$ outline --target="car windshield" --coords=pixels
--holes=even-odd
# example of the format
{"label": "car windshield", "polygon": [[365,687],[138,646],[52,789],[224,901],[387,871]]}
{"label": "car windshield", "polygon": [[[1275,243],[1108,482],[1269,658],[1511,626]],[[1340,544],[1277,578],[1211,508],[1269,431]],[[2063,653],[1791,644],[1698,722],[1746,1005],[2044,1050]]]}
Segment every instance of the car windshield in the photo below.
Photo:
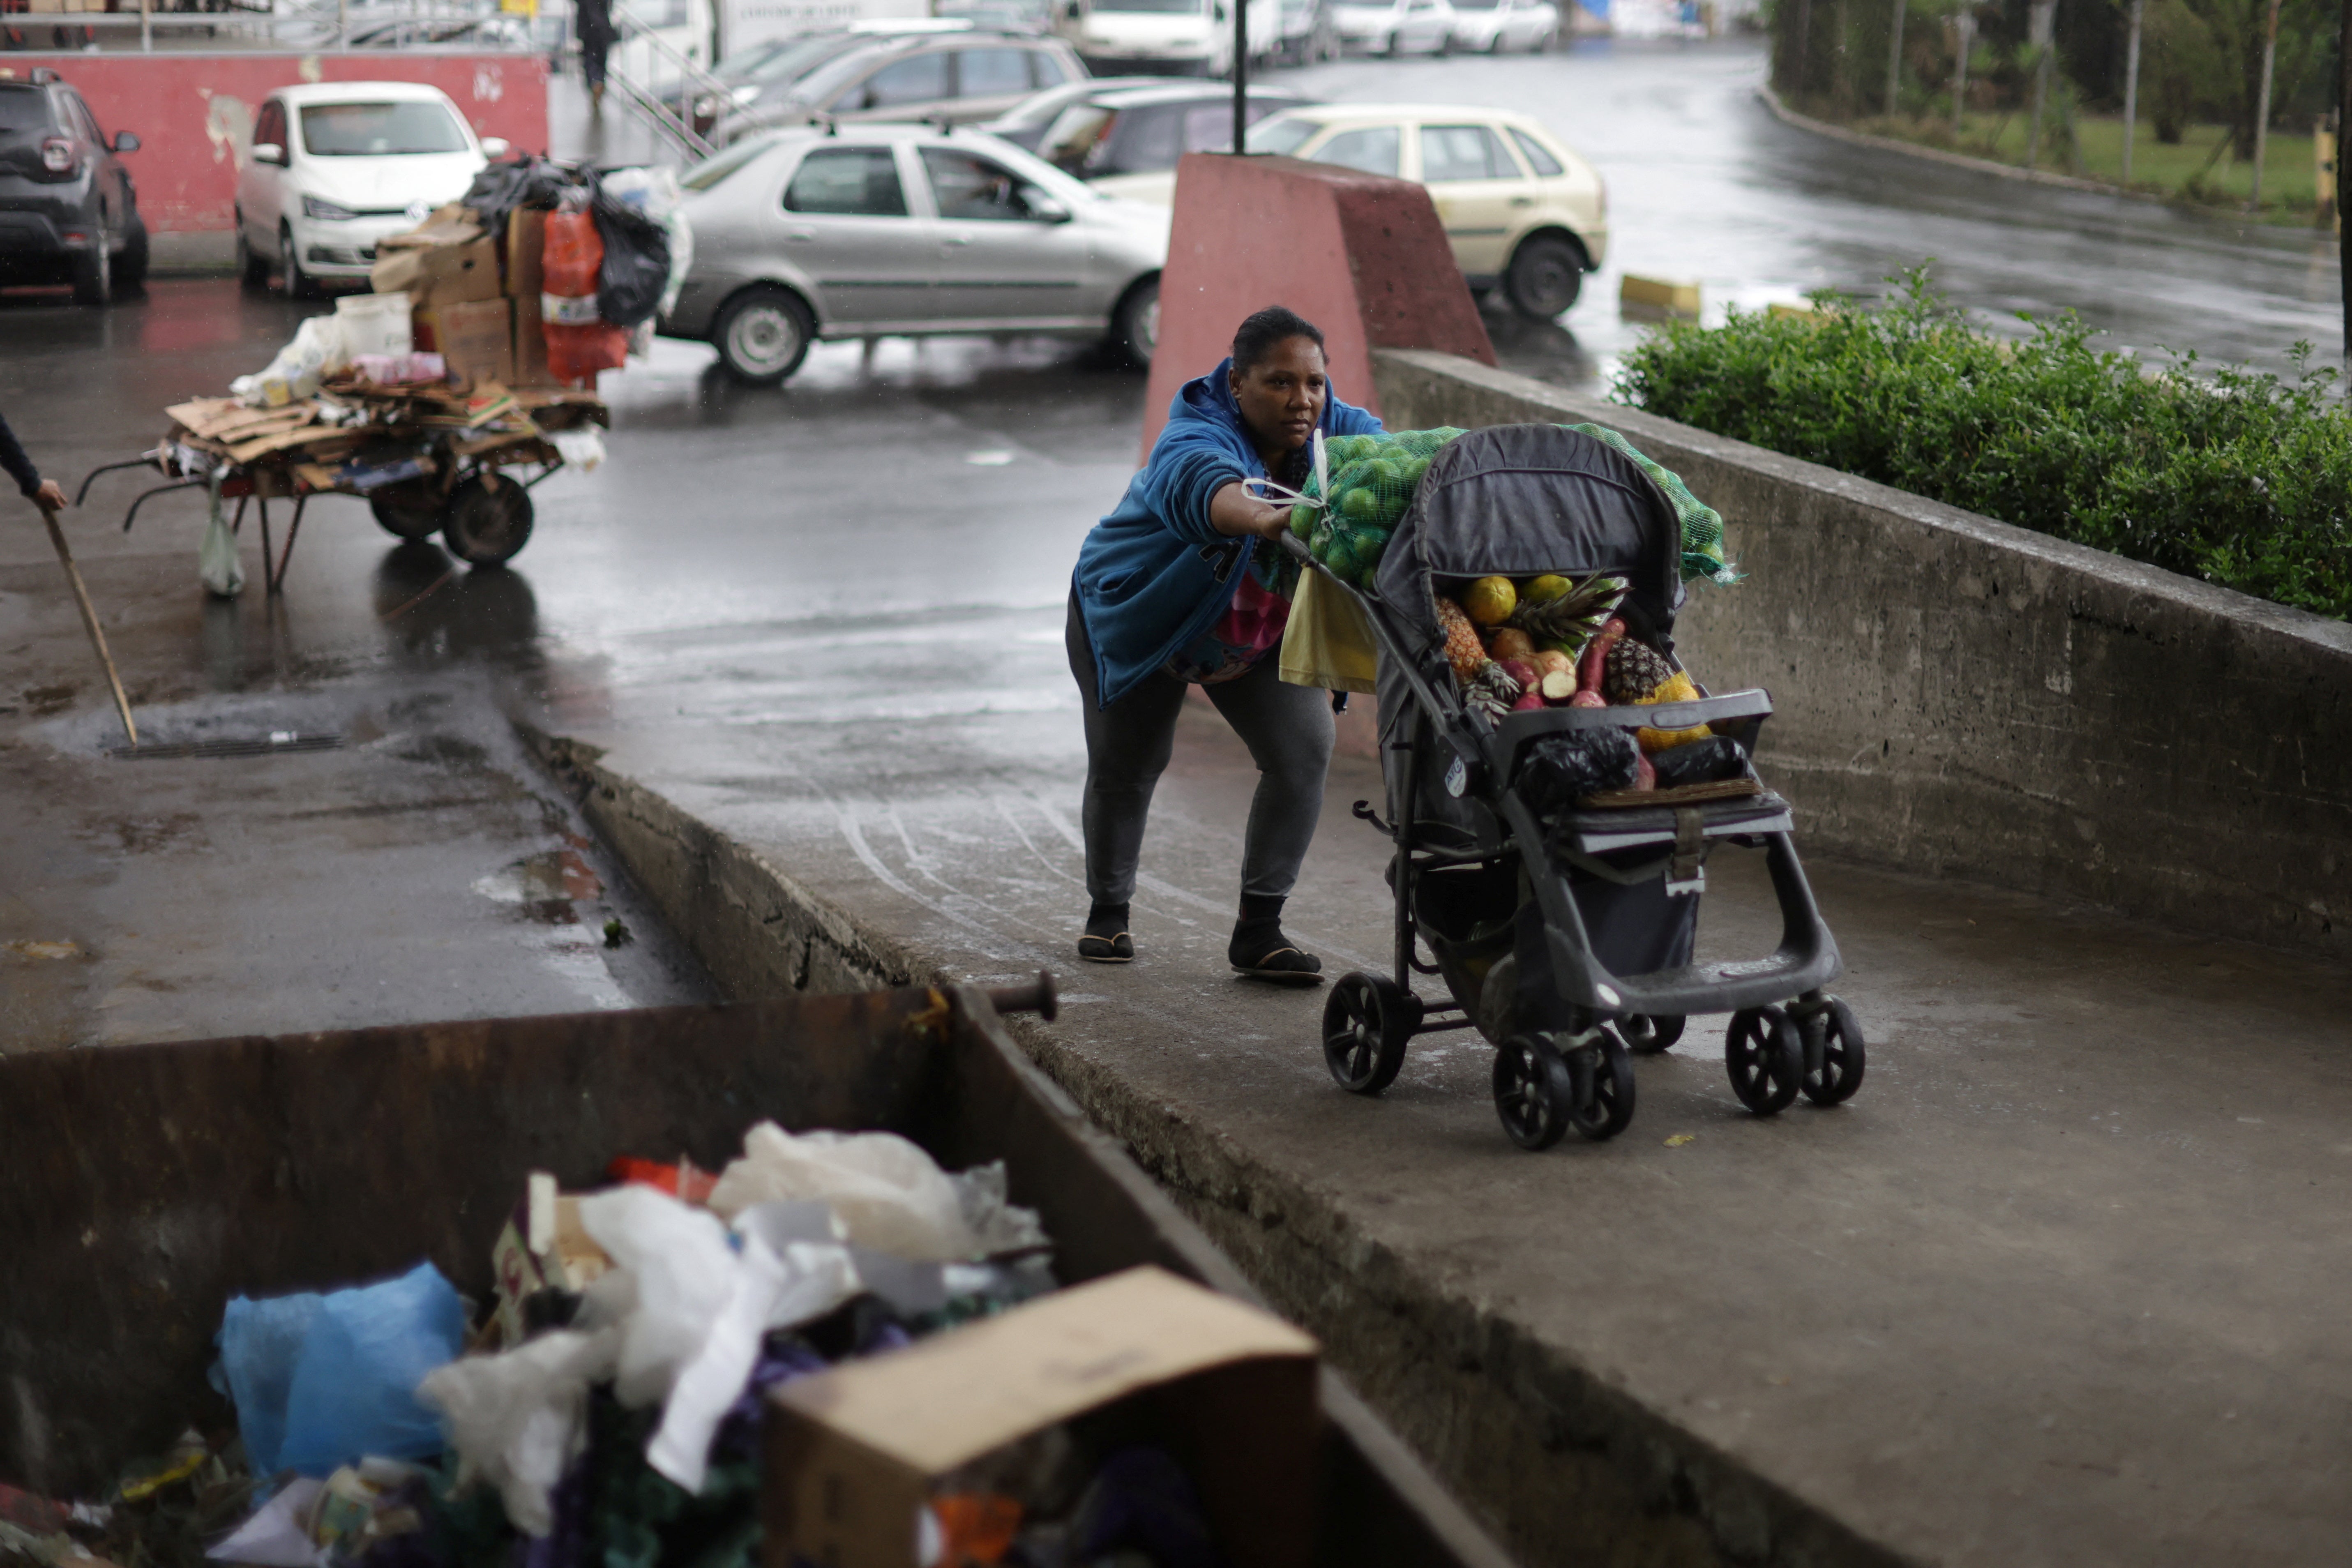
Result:
{"label": "car windshield", "polygon": [[874,62],[877,56],[868,50],[861,48],[825,62],[809,70],[804,77],[793,83],[792,97],[804,102],[820,103],[828,101],[835,91],[860,74]]}
{"label": "car windshield", "polygon": [[683,190],[706,191],[714,187],[769,149],[772,144],[772,138],[753,138],[732,147],[693,168],[681,177],[679,183]]}
{"label": "car windshield", "polygon": [[1175,15],[1196,13],[1202,9],[1202,0],[1094,0],[1093,9],[1098,12],[1166,14]]}
{"label": "car windshield", "polygon": [[46,95],[41,89],[31,87],[0,87],[0,134],[46,132],[51,126]]}
{"label": "car windshield", "polygon": [[1251,126],[1245,133],[1245,146],[1253,153],[1283,155],[1293,153],[1315,133],[1318,127],[1314,121],[1287,116],[1277,116]]}
{"label": "car windshield", "polygon": [[433,101],[408,101],[331,104],[302,107],[299,115],[304,150],[315,156],[416,155],[468,152],[464,132],[445,107]]}
{"label": "car windshield", "polygon": [[744,68],[740,73],[720,73],[731,79],[765,84],[794,80],[842,54],[859,46],[864,40],[853,37],[830,37],[802,40],[775,51]]}

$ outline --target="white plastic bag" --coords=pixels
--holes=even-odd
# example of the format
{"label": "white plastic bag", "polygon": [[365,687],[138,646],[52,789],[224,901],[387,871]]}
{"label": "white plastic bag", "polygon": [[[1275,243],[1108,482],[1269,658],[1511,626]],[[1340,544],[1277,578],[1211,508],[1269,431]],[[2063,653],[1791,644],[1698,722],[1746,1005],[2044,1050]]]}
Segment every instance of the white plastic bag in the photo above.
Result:
{"label": "white plastic bag", "polygon": [[615,1392],[622,1404],[634,1409],[666,1400],[679,1370],[701,1347],[710,1324],[731,1294],[737,1260],[720,1219],[651,1187],[634,1184],[582,1197],[578,1207],[582,1226],[634,1284],[635,1301],[623,1322],[624,1336],[616,1364]]}
{"label": "white plastic bag", "polygon": [[259,374],[237,377],[231,384],[231,395],[252,406],[277,406],[316,394],[324,376],[342,368],[350,359],[340,319],[331,314],[303,320],[295,336]]}
{"label": "white plastic bag", "polygon": [[726,1216],[760,1203],[818,1199],[830,1204],[853,1245],[918,1261],[955,1261],[1041,1242],[1044,1237],[1034,1214],[1004,1204],[1002,1169],[950,1177],[919,1147],[896,1134],[813,1132],[797,1137],[765,1121],[746,1133],[743,1157],[728,1164],[709,1197],[710,1208]]}
{"label": "white plastic bag", "polygon": [[246,581],[234,536],[222,511],[219,478],[216,473],[209,489],[210,503],[209,518],[199,553],[200,579],[207,591],[217,597],[233,598],[239,594]]}
{"label": "white plastic bag", "polygon": [[548,437],[566,465],[585,472],[592,472],[605,459],[605,449],[600,431],[593,426],[583,426],[573,429],[551,433]]}
{"label": "white plastic bag", "polygon": [[417,1388],[418,1399],[438,1410],[460,1461],[459,1485],[485,1479],[499,1488],[509,1521],[529,1535],[544,1538],[553,1527],[550,1493],[586,1444],[585,1415],[590,1386],[613,1372],[623,1335],[617,1327],[598,1331],[551,1331],[500,1355],[466,1357],[428,1373]]}

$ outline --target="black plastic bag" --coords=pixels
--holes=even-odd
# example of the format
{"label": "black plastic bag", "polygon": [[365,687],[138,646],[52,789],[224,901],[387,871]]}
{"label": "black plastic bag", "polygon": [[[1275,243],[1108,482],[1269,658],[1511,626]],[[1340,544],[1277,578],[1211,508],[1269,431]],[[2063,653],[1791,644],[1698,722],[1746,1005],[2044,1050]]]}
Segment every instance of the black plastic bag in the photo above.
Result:
{"label": "black plastic bag", "polygon": [[1613,726],[1568,731],[1536,741],[1527,748],[1516,782],[1529,805],[1540,815],[1569,809],[1584,795],[1632,786],[1637,775],[1639,751],[1632,733]]}
{"label": "black plastic bag", "polygon": [[1735,741],[1724,736],[1713,736],[1658,752],[1652,756],[1657,788],[1664,788],[1738,778],[1748,771],[1745,754]]}
{"label": "black plastic bag", "polygon": [[487,232],[494,238],[502,238],[511,213],[519,208],[553,209],[566,191],[581,185],[580,178],[561,166],[527,153],[486,165],[477,175],[460,203],[474,213]]}
{"label": "black plastic bag", "polygon": [[597,291],[599,315],[605,323],[631,329],[654,316],[668,281],[670,256],[667,232],[635,209],[605,195],[599,186],[590,206],[604,249]]}

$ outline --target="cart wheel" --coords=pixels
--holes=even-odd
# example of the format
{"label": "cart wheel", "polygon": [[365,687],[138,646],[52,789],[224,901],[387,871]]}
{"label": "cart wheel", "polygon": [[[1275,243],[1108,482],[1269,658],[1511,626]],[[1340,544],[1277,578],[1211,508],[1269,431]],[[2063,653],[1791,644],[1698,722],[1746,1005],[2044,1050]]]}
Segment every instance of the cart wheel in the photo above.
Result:
{"label": "cart wheel", "polygon": [[451,494],[441,517],[445,542],[453,552],[474,566],[499,566],[521,550],[531,534],[534,505],[520,482],[485,474],[464,480]]}
{"label": "cart wheel", "polygon": [[1635,1054],[1648,1055],[1664,1052],[1678,1041],[1685,1030],[1686,1020],[1684,1016],[1662,1016],[1627,1015],[1618,1024],[1617,1030],[1629,1048]]}
{"label": "cart wheel", "polygon": [[398,538],[413,541],[428,539],[441,528],[442,501],[427,481],[411,480],[378,488],[367,496],[372,512],[380,526]]}
{"label": "cart wheel", "polygon": [[1732,1085],[1742,1104],[1759,1116],[1775,1115],[1793,1101],[1803,1077],[1803,1044],[1798,1029],[1780,1007],[1768,1005],[1741,1010],[1734,1015],[1727,1033],[1726,1060]]}
{"label": "cart wheel", "polygon": [[1806,1071],[1802,1082],[1803,1093],[1815,1103],[1825,1107],[1843,1102],[1859,1089],[1865,1069],[1865,1042],[1851,1007],[1833,995],[1825,999],[1828,1007],[1806,1019],[1801,1026],[1808,1062],[1816,1059],[1814,1047],[1819,1043],[1819,1069]]}
{"label": "cart wheel", "polygon": [[1632,1123],[1635,1107],[1635,1085],[1631,1056],[1626,1047],[1612,1032],[1603,1029],[1601,1043],[1577,1053],[1568,1063],[1577,1095],[1577,1108],[1570,1117],[1571,1125],[1586,1139],[1597,1142],[1612,1138]]}
{"label": "cart wheel", "polygon": [[1409,1040],[1423,1017],[1421,1002],[1392,981],[1353,971],[1341,978],[1326,1001],[1323,1024],[1323,1047],[1327,1066],[1336,1082],[1354,1094],[1378,1095],[1392,1082],[1402,1064]]}
{"label": "cart wheel", "polygon": [[1533,1152],[1547,1149],[1561,1137],[1571,1121],[1575,1104],[1574,1084],[1569,1068],[1549,1043],[1523,1036],[1513,1037],[1498,1049],[1493,1069],[1492,1084],[1496,1108],[1507,1133],[1519,1147]]}

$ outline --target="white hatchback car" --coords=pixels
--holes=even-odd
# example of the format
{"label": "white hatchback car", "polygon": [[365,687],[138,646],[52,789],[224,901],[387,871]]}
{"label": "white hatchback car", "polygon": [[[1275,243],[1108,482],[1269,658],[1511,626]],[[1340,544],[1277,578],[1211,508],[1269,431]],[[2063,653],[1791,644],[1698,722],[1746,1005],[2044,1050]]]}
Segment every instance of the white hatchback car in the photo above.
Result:
{"label": "white hatchback car", "polygon": [[289,87],[269,95],[258,112],[236,196],[236,240],[240,270],[247,287],[264,287],[274,266],[289,298],[310,297],[323,280],[366,279],[380,239],[414,227],[428,212],[462,195],[488,160],[509,151],[503,139],[479,139],[452,100],[434,87],[404,82],[341,82]]}
{"label": "white hatchback car", "polygon": [[1393,58],[1409,53],[1448,54],[1454,42],[1454,11],[1447,0],[1335,0],[1330,16],[1342,49],[1359,50]]}
{"label": "white hatchback car", "polygon": [[1550,0],[1450,0],[1454,11],[1453,47],[1460,50],[1497,54],[1520,49],[1539,53],[1549,49],[1558,40],[1560,29],[1559,12]]}

